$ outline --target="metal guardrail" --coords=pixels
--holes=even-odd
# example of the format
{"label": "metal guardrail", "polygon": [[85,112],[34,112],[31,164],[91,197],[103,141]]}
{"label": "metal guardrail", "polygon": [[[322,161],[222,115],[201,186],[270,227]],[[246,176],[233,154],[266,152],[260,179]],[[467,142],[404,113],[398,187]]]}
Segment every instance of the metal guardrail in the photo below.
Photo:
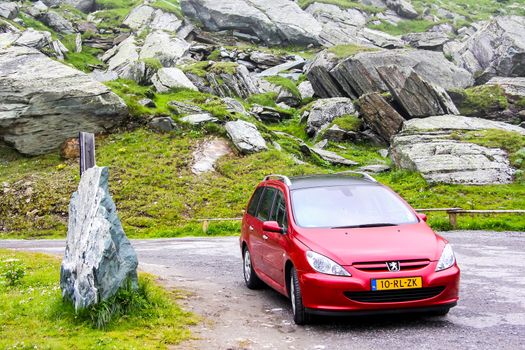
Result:
{"label": "metal guardrail", "polygon": [[[427,212],[444,212],[448,214],[449,221],[453,229],[456,229],[458,225],[457,222],[457,217],[463,215],[468,215],[472,216],[477,215],[491,215],[508,214],[512,214],[525,215],[525,210],[465,210],[461,208],[425,208],[421,209],[414,209],[418,212],[424,213]],[[237,217],[233,218],[218,218],[198,219],[195,221],[203,223],[202,227],[204,233],[207,233],[210,222],[217,221],[241,221],[243,217]]]}

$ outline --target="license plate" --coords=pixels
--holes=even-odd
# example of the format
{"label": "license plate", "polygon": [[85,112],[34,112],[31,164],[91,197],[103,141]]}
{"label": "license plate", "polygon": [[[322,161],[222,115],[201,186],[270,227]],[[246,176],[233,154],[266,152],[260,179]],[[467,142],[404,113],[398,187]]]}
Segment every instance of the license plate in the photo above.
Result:
{"label": "license plate", "polygon": [[406,289],[418,288],[422,288],[422,277],[409,277],[407,278],[401,278],[379,279],[371,279],[371,291],[387,290]]}

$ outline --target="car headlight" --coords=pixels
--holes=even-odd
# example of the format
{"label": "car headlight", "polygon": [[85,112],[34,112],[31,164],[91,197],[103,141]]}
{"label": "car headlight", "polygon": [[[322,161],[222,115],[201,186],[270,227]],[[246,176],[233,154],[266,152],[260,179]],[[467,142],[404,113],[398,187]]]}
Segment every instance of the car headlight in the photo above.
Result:
{"label": "car headlight", "polygon": [[308,251],[306,254],[307,260],[312,268],[316,271],[321,273],[340,276],[350,276],[352,275],[341,266],[330,259],[320,254],[316,253],[312,251]]}
{"label": "car headlight", "polygon": [[455,257],[452,248],[450,244],[446,244],[444,248],[441,256],[438,262],[436,269],[436,271],[441,271],[449,268],[453,266],[455,262]]}

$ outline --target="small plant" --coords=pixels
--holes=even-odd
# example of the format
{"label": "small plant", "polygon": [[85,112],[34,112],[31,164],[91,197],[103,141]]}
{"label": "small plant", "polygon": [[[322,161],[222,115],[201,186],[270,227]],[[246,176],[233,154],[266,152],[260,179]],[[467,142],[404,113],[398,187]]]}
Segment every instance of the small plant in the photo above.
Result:
{"label": "small plant", "polygon": [[20,283],[21,279],[26,275],[26,267],[17,259],[8,259],[0,263],[0,275],[6,282],[7,286],[14,286]]}

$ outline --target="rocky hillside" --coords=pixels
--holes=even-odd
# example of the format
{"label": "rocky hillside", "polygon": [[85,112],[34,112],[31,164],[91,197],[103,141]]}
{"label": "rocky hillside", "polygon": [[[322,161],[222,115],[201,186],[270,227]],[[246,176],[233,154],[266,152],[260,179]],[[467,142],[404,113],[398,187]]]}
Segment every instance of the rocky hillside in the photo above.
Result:
{"label": "rocky hillside", "polygon": [[[163,229],[197,217],[238,215],[252,187],[263,174],[273,171],[295,174],[356,169],[376,173],[418,206],[445,206],[519,208],[525,205],[508,194],[525,192],[525,1],[335,0],[157,0],[135,1],[113,0],[46,0],[38,1],[0,1],[0,177],[4,187],[0,207],[0,231],[9,232],[40,229],[60,230],[68,195],[75,180],[75,161],[58,159],[59,148],[64,159],[75,159],[75,137],[79,130],[99,133],[102,160],[116,168],[117,191],[122,197],[125,225],[139,229],[158,223]],[[162,201],[166,210],[148,209],[150,196],[163,196],[176,185],[196,196]],[[143,173],[141,181],[133,169],[137,165],[123,139],[142,140],[130,147],[147,170],[178,175],[184,182]],[[207,187],[222,183],[238,194],[227,196]],[[132,194],[129,188],[140,184],[150,194]],[[20,195],[29,193],[25,203],[19,203]],[[413,193],[415,185],[426,197]],[[487,190],[486,201],[477,197]],[[176,153],[167,144],[178,147]],[[58,182],[51,184],[51,174]]]}

